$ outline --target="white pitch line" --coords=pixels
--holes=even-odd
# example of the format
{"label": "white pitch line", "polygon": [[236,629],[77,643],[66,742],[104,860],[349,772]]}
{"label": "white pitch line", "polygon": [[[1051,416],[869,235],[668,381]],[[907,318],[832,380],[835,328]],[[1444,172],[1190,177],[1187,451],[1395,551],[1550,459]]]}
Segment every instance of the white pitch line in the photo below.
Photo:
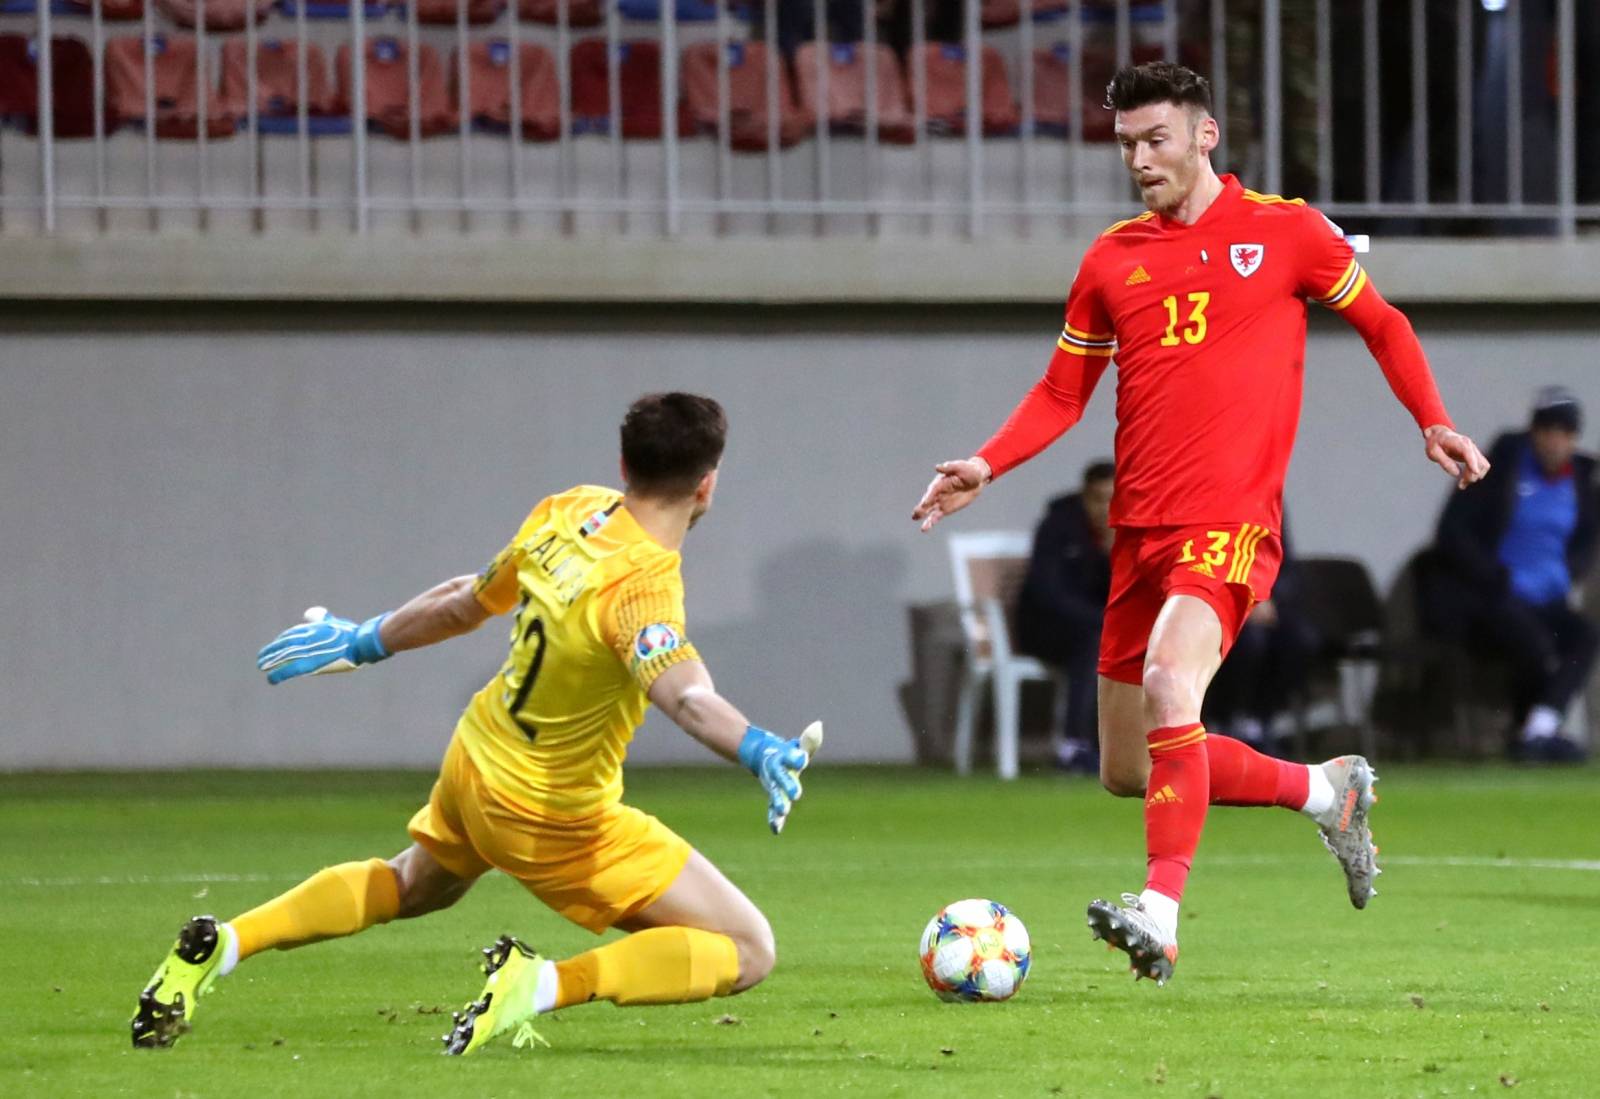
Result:
{"label": "white pitch line", "polygon": [[256,883],[276,881],[298,881],[305,875],[281,875],[212,873],[208,874],[107,876],[83,877],[24,877],[0,880],[0,887],[27,887],[61,888],[90,886],[161,885]]}
{"label": "white pitch line", "polygon": [[[0,887],[71,888],[90,886],[190,885],[283,882],[299,882],[305,875],[291,874],[259,874],[200,873],[196,874],[71,877],[23,877],[0,879]],[[1384,866],[1408,866],[1424,868],[1453,868],[1600,872],[1600,859],[1502,858],[1487,856],[1429,856],[1395,855],[1383,857],[1380,861]],[[1289,866],[1314,861],[1313,857],[1226,855],[1215,855],[1203,858],[1205,864],[1224,866]],[[1119,865],[1127,860],[1098,857],[1094,858],[1066,858],[1038,864],[1040,868],[1079,867],[1083,868]]]}

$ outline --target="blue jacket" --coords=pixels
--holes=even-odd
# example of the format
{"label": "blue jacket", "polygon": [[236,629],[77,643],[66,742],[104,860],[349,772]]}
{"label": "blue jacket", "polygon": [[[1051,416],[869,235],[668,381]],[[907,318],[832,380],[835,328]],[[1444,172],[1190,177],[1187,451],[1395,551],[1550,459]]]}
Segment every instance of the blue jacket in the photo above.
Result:
{"label": "blue jacket", "polygon": [[[1497,553],[1514,509],[1518,464],[1532,440],[1527,432],[1506,433],[1495,440],[1488,455],[1492,468],[1484,480],[1462,491],[1453,492],[1439,522],[1437,540],[1438,557],[1455,577],[1485,597],[1499,597],[1509,589],[1509,576]],[[1592,456],[1577,453],[1572,460],[1578,506],[1578,518],[1566,547],[1568,570],[1576,585],[1593,565],[1600,528],[1600,503],[1596,497],[1596,461]]]}

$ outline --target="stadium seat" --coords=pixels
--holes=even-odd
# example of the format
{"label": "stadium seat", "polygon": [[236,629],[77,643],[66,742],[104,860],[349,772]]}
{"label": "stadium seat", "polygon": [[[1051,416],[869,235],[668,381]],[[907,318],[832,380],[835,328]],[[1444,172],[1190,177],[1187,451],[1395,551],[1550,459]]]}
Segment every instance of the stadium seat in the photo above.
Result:
{"label": "stadium seat", "polygon": [[[1376,739],[1369,706],[1375,692],[1385,639],[1384,609],[1369,571],[1361,561],[1347,557],[1300,557],[1295,562],[1305,617],[1322,642],[1316,658],[1333,680],[1341,723],[1359,730],[1362,753],[1370,759],[1376,758]],[[1309,758],[1303,739],[1306,731],[1305,708],[1302,704],[1296,722],[1297,758]]]}
{"label": "stadium seat", "polygon": [[[711,22],[717,18],[717,5],[709,0],[676,0],[674,11],[677,22]],[[632,20],[657,22],[661,19],[662,0],[618,0],[618,10],[624,18]]]}
{"label": "stadium seat", "polygon": [[[553,140],[560,135],[559,89],[555,58],[544,46],[524,41],[519,48],[521,129],[523,137],[537,141]],[[510,44],[502,40],[473,42],[469,49],[470,101],[467,105],[469,116],[476,122],[503,129],[511,123]],[[452,99],[459,109],[462,104],[460,74],[453,60]]]}
{"label": "stadium seat", "polygon": [[[1013,26],[1019,22],[1022,5],[1021,0],[982,0],[980,14],[982,26],[986,28],[997,28]],[[1035,20],[1066,12],[1068,8],[1067,0],[1033,0],[1032,9]]]}
{"label": "stadium seat", "polygon": [[1018,777],[1022,683],[1029,681],[1055,682],[1061,695],[1057,673],[1033,657],[1018,654],[1012,645],[1015,605],[1028,566],[1032,538],[1026,531],[989,531],[951,535],[949,550],[966,646],[966,662],[959,690],[953,761],[958,774],[970,773],[980,693],[987,680],[993,692],[997,774],[1004,780]]}
{"label": "stadium seat", "polygon": [[[647,39],[619,43],[618,50],[619,82],[621,97],[620,112],[623,137],[653,139],[662,135],[661,82],[661,56],[658,44]],[[610,108],[605,41],[592,39],[577,43],[570,52],[571,107],[575,132],[608,133]],[[694,136],[695,127],[685,102],[680,98],[677,107],[677,134],[681,137]]]}
{"label": "stadium seat", "polygon": [[[411,129],[407,47],[405,43],[392,37],[368,38],[365,51],[365,115],[368,121],[393,137],[404,139],[409,137]],[[446,83],[446,73],[437,53],[428,43],[420,43],[418,54],[418,121],[421,137],[434,136],[457,127],[457,116],[451,105]],[[336,57],[337,97],[336,112],[348,114],[351,108],[352,80],[352,54],[349,42],[339,45]]]}
{"label": "stadium seat", "polygon": [[[233,134],[238,105],[225,102],[208,72],[203,73],[194,38],[186,35],[155,35],[149,42],[149,60],[153,83],[156,137],[175,139],[195,139],[200,131],[198,93],[201,78],[207,80],[206,131],[206,137],[223,137]],[[146,47],[141,35],[109,39],[104,53],[107,109],[120,120],[146,122]]]}
{"label": "stadium seat", "polygon": [[[348,20],[350,16],[350,5],[344,0],[303,0],[306,17],[310,19]],[[389,0],[378,0],[363,5],[363,15],[369,19],[378,19],[386,15],[390,6]],[[294,18],[299,6],[296,0],[277,0],[279,10],[286,18]]]}
{"label": "stadium seat", "polygon": [[[730,146],[741,151],[759,151],[768,148],[768,56],[764,42],[726,42]],[[682,74],[684,96],[691,116],[702,132],[717,133],[719,115],[717,42],[701,42],[688,47],[683,51]],[[780,147],[788,147],[803,139],[813,123],[798,107],[787,68],[780,63],[778,71],[778,138]]]}
{"label": "stadium seat", "polygon": [[[862,133],[866,127],[867,65],[864,45],[859,43],[826,45],[828,60],[828,93],[827,112],[830,128]],[[876,88],[879,140],[893,143],[910,143],[915,135],[906,84],[898,59],[889,46],[877,45]],[[818,44],[805,42],[796,51],[795,68],[798,79],[798,100],[802,110],[813,117],[818,110]]]}
{"label": "stadium seat", "polygon": [[[204,0],[205,29],[209,31],[233,31],[243,29],[253,10],[257,24],[267,18],[275,0]],[[154,0],[158,10],[179,27],[192,28],[197,27],[200,17],[201,0]]]}
{"label": "stadium seat", "polygon": [[[1117,70],[1114,5],[1106,3],[1084,5],[1081,16],[1083,25],[1079,135],[1082,141],[1107,142],[1114,139],[1114,114],[1103,107],[1104,90]],[[1044,70],[1035,68],[1035,115],[1043,132],[1066,132],[1073,129],[1066,118],[1067,92],[1070,81],[1070,54],[1067,42],[1060,39],[1044,48],[1052,55]],[[1130,46],[1132,61],[1138,64],[1161,60],[1165,52],[1159,40],[1165,12],[1160,4],[1136,1],[1129,11],[1134,36]],[[1063,40],[1068,31],[1059,28],[1054,35]],[[1042,80],[1051,83],[1048,93],[1040,89]],[[1056,11],[1054,18],[1066,14]]]}
{"label": "stadium seat", "polygon": [[[57,138],[91,137],[94,133],[93,106],[93,62],[89,49],[81,40],[69,37],[52,37],[51,42],[52,81],[52,132]],[[28,133],[37,133],[39,120],[37,38],[18,34],[2,34],[0,38],[0,116],[17,120]],[[115,123],[107,119],[106,126],[110,130]]]}
{"label": "stadium seat", "polygon": [[1070,50],[1064,42],[1051,47],[1034,50],[1033,103],[1035,132],[1068,137],[1073,129],[1070,113]]}
{"label": "stadium seat", "polygon": [[[966,126],[966,51],[963,46],[945,43],[926,43],[923,48],[926,70],[928,128],[932,133],[964,134]],[[1009,83],[1003,58],[993,46],[982,46],[980,108],[983,132],[987,137],[1013,133],[1019,123],[1020,112]]]}
{"label": "stadium seat", "polygon": [[[117,21],[134,20],[142,18],[144,10],[143,0],[101,0],[101,19],[108,21]],[[66,7],[71,14],[88,15],[92,10],[91,0],[66,0]]]}
{"label": "stadium seat", "polygon": [[[585,28],[600,25],[605,19],[600,0],[567,0],[567,20],[570,27]],[[554,26],[558,24],[561,0],[520,0],[518,7],[521,18]]]}
{"label": "stadium seat", "polygon": [[[418,22],[424,24],[442,24],[455,25],[458,21],[459,0],[415,0]],[[465,0],[468,24],[479,25],[494,22],[505,11],[507,0]],[[398,9],[403,16],[405,7],[403,2],[398,5]]]}
{"label": "stadium seat", "polygon": [[[296,41],[265,38],[258,41],[256,66],[258,126],[263,132],[293,132],[298,124],[299,92],[298,69],[298,45]],[[344,117],[329,119],[336,105],[324,53],[317,43],[308,41],[306,45],[306,106],[308,115],[317,117],[317,123],[310,125],[315,132],[327,132],[329,121],[336,122],[335,131],[348,131]],[[242,115],[248,102],[248,57],[245,40],[240,36],[225,41],[222,52],[222,91],[225,102],[238,105]]]}

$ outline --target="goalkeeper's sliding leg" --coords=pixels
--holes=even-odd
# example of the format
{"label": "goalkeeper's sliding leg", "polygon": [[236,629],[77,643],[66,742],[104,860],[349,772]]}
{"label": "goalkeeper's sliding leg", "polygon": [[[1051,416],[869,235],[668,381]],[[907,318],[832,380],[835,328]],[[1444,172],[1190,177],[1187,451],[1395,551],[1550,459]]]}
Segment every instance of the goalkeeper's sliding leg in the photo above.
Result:
{"label": "goalkeeper's sliding leg", "polygon": [[347,936],[394,919],[420,916],[451,906],[465,894],[477,877],[461,877],[445,869],[421,845],[414,845],[390,860],[375,858],[325,868],[288,891],[224,923],[209,915],[192,917],[182,928],[176,942],[141,994],[130,1027],[135,1048],[168,1047],[189,1030],[199,998],[243,959],[268,949],[288,949],[328,939]]}
{"label": "goalkeeper's sliding leg", "polygon": [[456,1014],[454,1029],[443,1037],[446,1053],[472,1053],[500,1035],[516,1030],[515,1045],[543,1040],[531,1026],[537,1015],[603,999],[621,1006],[695,1002],[742,992],[763,980],[775,962],[775,945],[769,922],[756,906],[697,850],[668,889],[645,909],[613,925],[629,935],[560,962],[546,959],[508,935],[483,951],[488,979],[478,999]]}

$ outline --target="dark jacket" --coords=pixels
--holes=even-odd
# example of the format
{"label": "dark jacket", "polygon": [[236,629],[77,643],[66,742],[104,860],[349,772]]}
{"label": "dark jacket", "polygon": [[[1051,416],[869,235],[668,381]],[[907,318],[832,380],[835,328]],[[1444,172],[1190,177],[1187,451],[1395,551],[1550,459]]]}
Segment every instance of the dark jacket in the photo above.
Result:
{"label": "dark jacket", "polygon": [[[1495,440],[1488,455],[1492,468],[1483,481],[1451,495],[1438,525],[1437,557],[1452,578],[1486,599],[1499,597],[1509,589],[1509,572],[1498,558],[1499,547],[1515,508],[1517,475],[1523,455],[1532,444],[1529,432],[1506,433]],[[1568,571],[1576,585],[1593,565],[1600,527],[1596,495],[1596,461],[1591,455],[1575,454],[1573,464],[1578,510],[1577,521],[1566,547]]]}
{"label": "dark jacket", "polygon": [[1020,597],[1018,611],[1019,646],[1026,652],[1042,655],[1059,649],[1063,640],[1082,641],[1098,637],[1110,586],[1110,557],[1097,542],[1079,493],[1053,498],[1035,533],[1028,569]]}

